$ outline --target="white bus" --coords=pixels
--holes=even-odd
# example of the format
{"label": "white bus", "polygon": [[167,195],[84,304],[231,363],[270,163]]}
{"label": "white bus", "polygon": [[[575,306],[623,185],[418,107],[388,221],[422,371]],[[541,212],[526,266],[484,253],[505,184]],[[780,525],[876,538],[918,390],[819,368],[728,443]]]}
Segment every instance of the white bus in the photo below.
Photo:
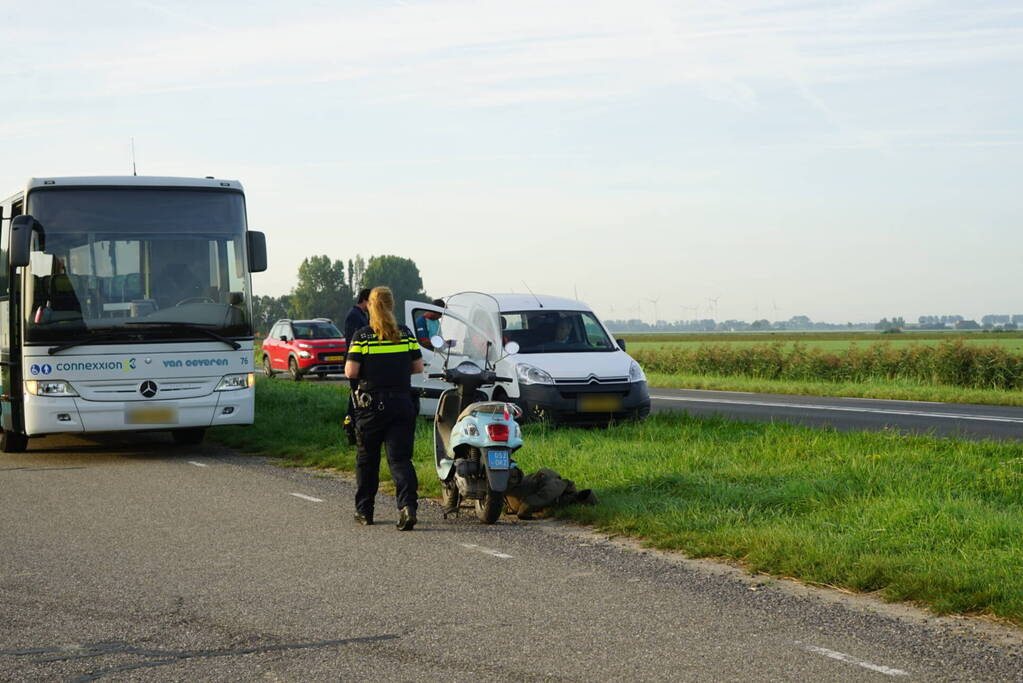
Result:
{"label": "white bus", "polygon": [[33,178],[24,189],[0,204],[0,451],[25,451],[29,438],[51,434],[170,430],[178,443],[199,443],[209,425],[252,424],[254,412],[253,335],[251,320],[250,273],[266,270],[265,235],[247,230],[244,192],[239,182],[227,179],[132,177]]}

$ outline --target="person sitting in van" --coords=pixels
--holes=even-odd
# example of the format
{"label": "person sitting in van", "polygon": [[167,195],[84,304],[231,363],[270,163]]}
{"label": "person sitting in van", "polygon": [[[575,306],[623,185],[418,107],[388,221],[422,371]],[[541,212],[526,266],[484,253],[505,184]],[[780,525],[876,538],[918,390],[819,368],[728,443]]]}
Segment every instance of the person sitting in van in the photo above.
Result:
{"label": "person sitting in van", "polygon": [[[417,340],[420,346],[428,349],[433,350],[432,337],[440,334],[440,324],[439,319],[443,316],[439,312],[424,310],[420,314],[415,320],[415,329]],[[446,307],[443,299],[434,299],[431,303],[435,306],[442,308]]]}

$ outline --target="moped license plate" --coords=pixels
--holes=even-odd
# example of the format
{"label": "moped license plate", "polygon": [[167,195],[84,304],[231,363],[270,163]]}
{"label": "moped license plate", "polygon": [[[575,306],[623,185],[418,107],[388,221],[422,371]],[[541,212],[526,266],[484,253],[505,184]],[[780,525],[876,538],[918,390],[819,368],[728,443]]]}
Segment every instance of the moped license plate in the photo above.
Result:
{"label": "moped license plate", "polygon": [[509,469],[510,465],[510,456],[508,450],[488,450],[487,454],[488,460],[488,467],[491,469]]}

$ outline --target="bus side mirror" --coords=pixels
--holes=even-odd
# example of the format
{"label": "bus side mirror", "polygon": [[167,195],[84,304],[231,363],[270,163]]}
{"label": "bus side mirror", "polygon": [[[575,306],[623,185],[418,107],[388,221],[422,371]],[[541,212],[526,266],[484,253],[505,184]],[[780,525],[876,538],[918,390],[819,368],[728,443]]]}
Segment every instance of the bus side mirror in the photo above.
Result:
{"label": "bus side mirror", "polygon": [[29,265],[31,253],[32,236],[34,231],[39,230],[41,233],[41,225],[31,216],[26,214],[15,217],[11,220],[9,252],[10,267],[24,267]]}
{"label": "bus side mirror", "polygon": [[262,272],[267,270],[267,254],[265,234],[257,231],[247,231],[247,241],[249,268],[249,272]]}

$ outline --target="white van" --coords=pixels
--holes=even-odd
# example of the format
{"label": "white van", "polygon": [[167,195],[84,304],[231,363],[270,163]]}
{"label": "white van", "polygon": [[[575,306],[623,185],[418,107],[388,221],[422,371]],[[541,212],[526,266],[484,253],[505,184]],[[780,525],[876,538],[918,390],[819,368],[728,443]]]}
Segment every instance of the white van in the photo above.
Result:
{"label": "white van", "polygon": [[[464,292],[445,298],[445,309],[424,302],[406,301],[406,325],[415,330],[417,319],[427,310],[441,313],[439,335],[451,343],[451,365],[469,357],[478,362],[484,358],[496,364],[497,374],[513,381],[484,388],[493,400],[509,400],[521,406],[526,416],[569,422],[603,422],[611,418],[645,418],[650,412],[650,398],[646,378],[638,363],[625,353],[623,340],[615,340],[591,309],[582,302],[552,296]],[[421,390],[421,415],[433,415],[439,394],[450,385],[440,380],[427,377],[439,373],[444,364],[444,354],[430,350],[428,340],[418,334],[423,350],[426,372],[413,376],[413,387]],[[505,344],[515,341],[519,350],[511,356],[504,353]]]}

